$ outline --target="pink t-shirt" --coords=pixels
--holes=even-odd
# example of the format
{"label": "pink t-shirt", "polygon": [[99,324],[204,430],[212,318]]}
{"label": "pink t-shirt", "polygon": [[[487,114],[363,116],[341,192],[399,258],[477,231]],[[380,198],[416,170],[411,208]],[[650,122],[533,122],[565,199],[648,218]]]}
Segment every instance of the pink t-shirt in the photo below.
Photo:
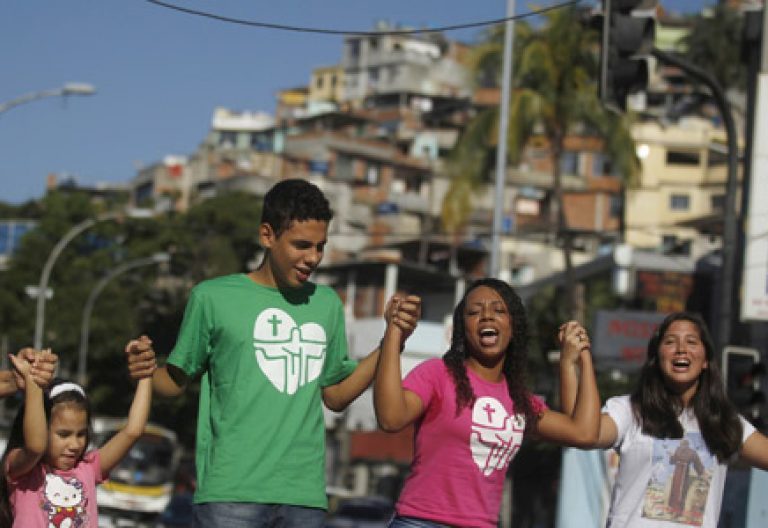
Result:
{"label": "pink t-shirt", "polygon": [[[525,427],[524,417],[516,414],[505,382],[493,383],[482,379],[467,369],[469,379],[476,397],[474,405],[470,408],[465,407],[457,417],[455,385],[442,359],[430,359],[420,364],[409,373],[403,383],[405,388],[419,396],[426,410],[415,426],[414,456],[411,469],[396,506],[398,514],[467,527],[496,527],[507,467],[521,444]],[[532,397],[533,410],[538,414],[547,408],[539,398]]]}
{"label": "pink t-shirt", "polygon": [[9,480],[10,502],[14,518],[13,527],[39,528],[60,527],[67,518],[72,520],[71,526],[81,528],[98,528],[98,519],[95,486],[103,480],[100,470],[100,460],[98,451],[90,451],[72,470],[66,471],[55,470],[40,461],[31,471],[16,480]]}

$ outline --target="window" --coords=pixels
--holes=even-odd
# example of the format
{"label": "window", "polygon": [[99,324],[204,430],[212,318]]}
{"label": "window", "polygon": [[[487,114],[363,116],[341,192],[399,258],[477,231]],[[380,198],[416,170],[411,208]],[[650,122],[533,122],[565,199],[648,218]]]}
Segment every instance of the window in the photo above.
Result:
{"label": "window", "polygon": [[592,160],[592,176],[606,176],[613,175],[613,165],[611,161],[605,154],[601,153],[594,153]]}
{"label": "window", "polygon": [[272,137],[268,133],[258,132],[256,133],[251,133],[250,140],[251,148],[259,152],[268,152],[272,150]]}
{"label": "window", "polygon": [[727,153],[719,152],[715,150],[710,150],[708,157],[708,163],[709,167],[727,165]]}
{"label": "window", "polygon": [[372,85],[373,84],[377,83],[379,79],[379,70],[377,67],[373,67],[368,70],[369,81]]}
{"label": "window", "polygon": [[667,151],[666,158],[666,165],[677,165],[698,166],[700,162],[700,154],[696,151]]}
{"label": "window", "polygon": [[324,80],[322,75],[318,75],[316,79],[316,88],[321,89],[322,89]]}
{"label": "window", "polygon": [[348,50],[350,59],[354,61],[358,61],[360,54],[360,40],[358,39],[348,41]]}
{"label": "window", "polygon": [[369,162],[366,171],[366,184],[373,186],[378,185],[379,182],[380,166],[378,163]]}
{"label": "window", "polygon": [[723,211],[725,207],[725,196],[721,194],[719,195],[715,195],[711,196],[710,201],[711,209],[714,211]]}
{"label": "window", "polygon": [[220,139],[219,144],[226,147],[235,147],[237,143],[237,133],[234,131],[222,131],[220,135]]}
{"label": "window", "polygon": [[561,155],[560,166],[561,170],[564,175],[579,175],[579,163],[578,153],[573,151],[563,151]]}
{"label": "window", "polygon": [[620,218],[622,213],[622,195],[610,195],[610,206],[609,213],[611,218]]}
{"label": "window", "polygon": [[662,238],[662,252],[666,254],[670,253],[675,247],[677,243],[677,237],[673,235],[664,235]]}
{"label": "window", "polygon": [[672,194],[670,198],[670,209],[677,211],[685,211],[689,210],[690,206],[690,199],[689,195],[683,194]]}

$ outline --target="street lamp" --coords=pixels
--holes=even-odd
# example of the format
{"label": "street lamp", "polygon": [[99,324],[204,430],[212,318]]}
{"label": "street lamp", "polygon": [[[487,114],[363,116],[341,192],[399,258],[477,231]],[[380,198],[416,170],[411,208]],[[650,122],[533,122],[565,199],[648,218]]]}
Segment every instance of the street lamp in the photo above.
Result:
{"label": "street lamp", "polygon": [[145,218],[152,214],[140,209],[129,209],[125,210],[107,212],[87,219],[73,226],[56,244],[49,255],[43,267],[37,289],[37,295],[35,328],[33,344],[34,348],[38,350],[42,349],[43,334],[44,326],[46,294],[51,271],[58,257],[69,242],[81,233],[96,224],[104,221],[121,219],[125,217],[140,218]]}
{"label": "street lamp", "polygon": [[144,266],[167,263],[171,259],[168,253],[160,252],[148,257],[140,258],[125,262],[117,266],[108,272],[94,287],[91,291],[84,307],[82,317],[77,379],[81,386],[85,386],[86,382],[86,374],[87,354],[91,316],[96,299],[109,282],[117,276],[132,269]]}
{"label": "street lamp", "polygon": [[76,95],[85,96],[92,95],[96,93],[94,86],[86,83],[68,83],[63,86],[58,88],[28,93],[4,103],[0,103],[0,114],[16,106],[29,102],[49,97],[66,96]]}

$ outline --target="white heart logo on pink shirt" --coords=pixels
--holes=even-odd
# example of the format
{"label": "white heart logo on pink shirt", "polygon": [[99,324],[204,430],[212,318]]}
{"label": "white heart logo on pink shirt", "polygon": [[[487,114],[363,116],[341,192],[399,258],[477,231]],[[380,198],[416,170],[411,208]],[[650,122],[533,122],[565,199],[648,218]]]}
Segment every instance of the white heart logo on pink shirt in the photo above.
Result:
{"label": "white heart logo on pink shirt", "polygon": [[474,462],[485,476],[489,476],[496,470],[502,471],[506,469],[510,461],[521,445],[525,426],[525,421],[521,415],[509,416],[501,403],[497,399],[490,397],[481,397],[476,400],[472,410],[472,431],[470,437],[470,448]]}

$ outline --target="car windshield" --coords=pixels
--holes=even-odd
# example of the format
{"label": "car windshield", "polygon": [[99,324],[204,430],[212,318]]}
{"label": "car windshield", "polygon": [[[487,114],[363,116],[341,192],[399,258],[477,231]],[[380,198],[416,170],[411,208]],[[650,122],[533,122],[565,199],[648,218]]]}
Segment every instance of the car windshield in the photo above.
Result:
{"label": "car windshield", "polygon": [[[173,444],[169,439],[159,435],[145,433],[136,443],[129,452],[111,472],[110,479],[116,482],[127,484],[148,486],[164,484],[172,479]],[[115,433],[111,431],[97,436],[96,444],[100,446],[110,439]]]}

